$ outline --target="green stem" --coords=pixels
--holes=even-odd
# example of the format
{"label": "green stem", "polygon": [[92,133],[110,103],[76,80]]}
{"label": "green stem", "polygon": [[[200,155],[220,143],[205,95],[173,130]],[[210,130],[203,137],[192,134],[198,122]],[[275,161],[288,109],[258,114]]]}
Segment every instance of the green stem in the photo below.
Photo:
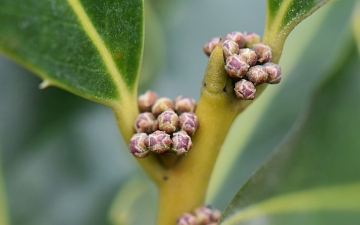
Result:
{"label": "green stem", "polygon": [[[226,136],[234,120],[252,101],[246,101],[237,99],[234,91],[234,81],[229,77],[224,68],[224,59],[222,49],[222,43],[219,43],[210,57],[202,85],[202,89],[196,112],[200,123],[200,128],[193,137],[193,147],[189,153],[179,159],[174,156],[168,155],[160,155],[152,154],[148,157],[143,159],[137,159],[142,167],[154,181],[159,190],[159,198],[158,225],[168,225],[175,224],[179,216],[185,212],[191,212],[195,208],[204,204],[205,195],[216,160]],[[120,110],[114,110],[119,126],[127,144],[134,132],[131,124],[124,122],[125,116],[121,115]],[[257,88],[257,96],[258,98],[267,85],[262,85]],[[137,113],[132,116],[134,122]],[[131,116],[127,115],[127,122]]]}

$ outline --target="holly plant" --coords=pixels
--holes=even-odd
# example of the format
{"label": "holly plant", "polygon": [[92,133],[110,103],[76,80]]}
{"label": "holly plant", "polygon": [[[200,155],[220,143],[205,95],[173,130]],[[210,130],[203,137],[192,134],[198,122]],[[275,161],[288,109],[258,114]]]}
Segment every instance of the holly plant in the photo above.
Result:
{"label": "holly plant", "polygon": [[[164,90],[150,90],[151,80],[158,79],[152,72],[162,54],[162,38],[156,13],[164,12],[171,4],[164,1],[120,0],[0,0],[0,52],[38,76],[42,80],[39,89],[52,90],[56,87],[78,96],[111,107],[125,145],[116,151],[116,157],[129,157],[143,169],[145,175],[130,179],[117,196],[109,194],[97,199],[92,199],[80,207],[94,206],[101,219],[92,220],[92,211],[78,217],[59,221],[30,216],[37,211],[22,213],[16,203],[24,201],[17,200],[17,185],[11,185],[7,182],[14,173],[7,161],[16,158],[16,151],[3,161],[4,173],[0,187],[0,224],[139,224],[153,224],[157,207],[156,225],[184,224],[219,224],[224,225],[247,224],[360,224],[360,123],[360,2],[355,0],[341,1],[315,0],[266,0],[266,24],[262,36],[250,31],[244,31],[242,26],[246,21],[232,22],[233,29],[214,37],[202,36],[205,46],[199,46],[198,51],[204,49],[208,62],[202,65],[204,72],[197,101],[186,87],[176,99],[158,95]],[[86,106],[77,99],[71,104],[73,96],[62,92],[45,105],[58,116],[41,119],[48,124],[65,124],[63,107]],[[85,152],[72,152],[75,164],[87,163],[77,158]],[[75,197],[62,199],[60,207],[77,201]],[[46,148],[62,152],[66,143],[58,149],[51,141]],[[95,138],[99,143],[96,155],[100,157],[104,140]],[[158,198],[156,202],[149,200],[153,194],[151,186],[156,187]],[[46,181],[33,179],[33,183],[40,187]],[[70,131],[68,144],[75,143],[74,135]],[[46,137],[50,131],[44,124],[42,135]],[[55,182],[50,195],[60,195],[56,190]],[[227,21],[218,16],[219,26]],[[239,1],[235,7],[248,7]],[[43,209],[49,214],[62,212]],[[249,21],[260,15],[255,11]],[[103,205],[105,196],[111,204]],[[86,176],[80,173],[73,180]],[[81,188],[75,196],[85,191]],[[2,125],[3,132],[9,128]],[[25,199],[31,195],[21,194]],[[23,172],[26,168],[22,166],[19,170]],[[24,157],[31,157],[30,151]],[[103,190],[109,193],[115,190]],[[203,10],[208,10],[205,3]]]}

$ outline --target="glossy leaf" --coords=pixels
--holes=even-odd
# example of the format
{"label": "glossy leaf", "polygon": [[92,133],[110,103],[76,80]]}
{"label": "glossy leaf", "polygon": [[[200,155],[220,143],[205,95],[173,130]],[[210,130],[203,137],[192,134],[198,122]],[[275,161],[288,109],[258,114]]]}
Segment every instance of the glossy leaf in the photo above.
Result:
{"label": "glossy leaf", "polygon": [[107,104],[114,102],[128,101],[130,95],[136,92],[137,77],[142,54],[143,42],[143,0],[128,1],[74,0],[61,1],[29,0],[25,1],[17,0],[0,0],[0,51],[17,61],[44,79],[43,87],[50,85],[57,86],[89,99]]}
{"label": "glossy leaf", "polygon": [[286,38],[294,27],[311,14],[317,9],[324,4],[330,0],[309,0],[305,1],[299,0],[267,0],[267,16],[264,35],[264,42],[271,46],[273,51],[273,61],[276,62],[279,60],[282,50]]}
{"label": "glossy leaf", "polygon": [[337,224],[360,224],[360,176],[358,172],[360,168],[360,140],[358,136],[360,129],[360,105],[357,101],[360,97],[360,79],[358,75],[360,58],[353,41],[346,47],[338,59],[340,65],[329,71],[331,75],[323,83],[313,97],[313,100],[292,134],[282,146],[245,184],[239,191],[225,211],[220,224],[226,225],[235,224],[253,224],[261,222],[268,224],[328,224],[332,221],[337,221]]}

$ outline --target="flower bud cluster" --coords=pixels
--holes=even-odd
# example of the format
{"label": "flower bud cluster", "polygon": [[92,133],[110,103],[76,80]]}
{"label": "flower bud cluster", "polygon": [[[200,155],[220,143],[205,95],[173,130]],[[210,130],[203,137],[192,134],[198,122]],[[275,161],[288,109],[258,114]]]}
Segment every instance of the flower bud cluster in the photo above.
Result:
{"label": "flower bud cluster", "polygon": [[178,96],[173,102],[170,98],[160,97],[154,92],[148,91],[138,97],[138,102],[140,113],[134,123],[135,134],[131,138],[129,146],[130,152],[136,157],[143,158],[148,156],[152,152],[160,154],[165,153],[170,153],[178,155],[183,155],[187,153],[193,145],[191,138],[195,133],[199,127],[199,122],[195,113],[196,105],[196,101],[190,97]]}
{"label": "flower bud cluster", "polygon": [[209,206],[202,206],[197,208],[191,213],[184,213],[178,218],[177,225],[216,225],[221,216],[221,212],[218,210],[214,209]]}
{"label": "flower bud cluster", "polygon": [[[252,32],[231,32],[225,36],[225,40],[222,45],[225,62],[225,69],[229,75],[234,80],[235,84],[234,88],[236,96],[240,99],[247,100],[252,100],[255,98],[256,90],[256,86],[263,84],[263,83],[276,84],[281,81],[281,68],[277,64],[270,62],[272,55],[271,47],[261,42],[260,36]],[[220,39],[221,38],[214,38],[204,45],[204,52],[209,56],[213,50]]]}

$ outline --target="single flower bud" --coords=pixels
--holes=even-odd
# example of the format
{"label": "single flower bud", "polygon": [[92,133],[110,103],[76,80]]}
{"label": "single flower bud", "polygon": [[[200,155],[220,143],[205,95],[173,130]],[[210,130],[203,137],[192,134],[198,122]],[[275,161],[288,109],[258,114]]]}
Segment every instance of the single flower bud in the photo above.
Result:
{"label": "single flower bud", "polygon": [[246,75],[247,72],[249,68],[250,67],[245,58],[239,55],[232,55],[227,58],[226,61],[225,69],[230,76],[237,79],[241,78]]}
{"label": "single flower bud", "polygon": [[259,65],[258,65],[250,68],[246,75],[249,81],[250,81],[256,86],[266,82],[267,78],[268,80],[268,75],[263,66]]}
{"label": "single flower bud", "polygon": [[153,114],[149,112],[143,112],[145,113],[140,113],[136,119],[134,125],[135,131],[138,133],[150,133],[154,131],[154,126],[155,118]]}
{"label": "single flower bud", "polygon": [[258,59],[257,56],[256,52],[252,49],[248,48],[243,48],[239,50],[239,55],[243,56],[246,60],[247,63],[251,66],[257,65],[256,64]]}
{"label": "single flower bud", "polygon": [[239,46],[235,41],[231,40],[225,40],[222,45],[223,53],[225,58],[226,58],[232,55],[240,53],[239,52]]}
{"label": "single flower bud", "polygon": [[149,151],[147,147],[148,135],[145,133],[138,133],[133,135],[130,141],[129,147],[130,151],[135,157],[142,158],[147,157],[149,153]]}
{"label": "single flower bud", "polygon": [[157,153],[163,153],[169,150],[171,146],[172,142],[169,134],[168,134],[163,131],[160,131],[158,130],[148,135],[147,144],[149,150],[154,152]]}
{"label": "single flower bud", "polygon": [[189,97],[183,96],[179,96],[174,100],[175,106],[175,110],[179,115],[183,113],[184,112],[194,112],[196,108],[196,103],[195,99]]}
{"label": "single flower bud", "polygon": [[248,48],[252,48],[254,44],[256,44],[260,42],[261,41],[260,36],[253,32],[244,32],[244,36],[246,41],[246,47]]}
{"label": "single flower bud", "polygon": [[215,224],[219,221],[221,217],[221,213],[220,211],[216,209],[212,209],[211,217],[211,221],[214,222],[215,222]]}
{"label": "single flower bud", "polygon": [[199,225],[199,224],[196,217],[193,215],[189,213],[184,213],[178,218],[177,225]]}
{"label": "single flower bud", "polygon": [[194,214],[198,220],[200,224],[210,224],[208,223],[212,222],[211,217],[212,213],[212,209],[210,207],[206,206],[202,206],[200,207],[195,209]]}
{"label": "single flower bud", "polygon": [[166,110],[169,109],[175,110],[174,109],[174,105],[171,99],[164,97],[158,99],[157,100],[152,107],[152,112],[156,117]]}
{"label": "single flower bud", "polygon": [[199,122],[197,117],[195,113],[189,112],[184,112],[186,113],[182,113],[179,117],[179,128],[184,131],[188,134],[193,136],[199,127]]}
{"label": "single flower bud", "polygon": [[191,137],[184,131],[179,131],[174,133],[173,132],[172,145],[172,149],[178,156],[186,154],[191,148],[193,144],[192,145]]}
{"label": "single flower bud", "polygon": [[239,48],[243,48],[245,46],[246,42],[245,36],[240,32],[235,31],[235,32],[228,33],[225,37],[226,40],[230,40],[234,41],[238,44]]}
{"label": "single flower bud", "polygon": [[210,56],[212,52],[215,48],[217,44],[220,40],[220,38],[218,37],[214,37],[216,38],[213,38],[210,40],[204,45],[203,49],[206,55],[207,54],[209,56]]}
{"label": "single flower bud", "polygon": [[178,129],[179,122],[179,118],[178,116],[173,110],[169,109],[167,110],[166,110],[159,115],[157,119],[158,125],[159,130],[165,131],[166,133],[170,134],[174,132]]}
{"label": "single flower bud", "polygon": [[143,94],[138,97],[138,104],[140,112],[150,112],[153,105],[156,101],[158,97],[158,96],[155,92],[148,90]]}
{"label": "single flower bud", "polygon": [[272,52],[270,46],[267,45],[263,43],[257,43],[259,44],[254,44],[252,48],[256,53],[258,58],[258,62],[262,64],[270,61],[272,57]]}
{"label": "single flower bud", "polygon": [[237,98],[245,100],[252,100],[255,98],[256,90],[256,89],[253,83],[244,79],[241,79],[241,80],[235,83],[235,88],[234,88]]}
{"label": "single flower bud", "polygon": [[281,70],[280,66],[274,63],[268,62],[269,63],[265,63],[263,66],[268,75],[268,79],[266,81],[267,83],[274,84],[278,84],[281,80]]}

